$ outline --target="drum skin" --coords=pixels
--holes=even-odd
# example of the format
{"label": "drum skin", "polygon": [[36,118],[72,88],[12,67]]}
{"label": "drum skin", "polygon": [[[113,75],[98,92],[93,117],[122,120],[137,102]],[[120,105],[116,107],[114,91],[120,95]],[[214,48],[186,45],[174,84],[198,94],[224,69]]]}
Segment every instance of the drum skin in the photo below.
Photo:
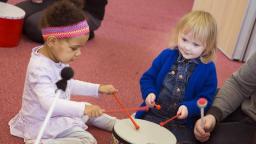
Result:
{"label": "drum skin", "polygon": [[118,121],[115,125],[113,129],[112,135],[113,141],[112,139],[112,144],[176,144],[177,141],[174,135],[167,129],[159,125],[152,122],[147,121],[139,119],[135,119],[138,124],[140,125],[140,129],[136,130],[136,129],[133,125],[129,119],[123,119]]}

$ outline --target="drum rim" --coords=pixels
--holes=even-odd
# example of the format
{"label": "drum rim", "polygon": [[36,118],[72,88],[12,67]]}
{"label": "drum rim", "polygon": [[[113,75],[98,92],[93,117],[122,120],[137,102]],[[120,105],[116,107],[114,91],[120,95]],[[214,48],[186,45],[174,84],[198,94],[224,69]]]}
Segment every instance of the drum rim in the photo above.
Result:
{"label": "drum rim", "polygon": [[[127,139],[125,139],[127,138],[122,136],[124,136],[123,134],[127,135],[125,134],[128,132],[124,133],[121,133],[119,134],[120,127],[118,127],[119,126],[123,124],[122,123],[126,121],[129,122],[129,119],[123,119],[119,121],[122,122],[118,124],[118,126],[117,127],[117,124],[117,122],[113,128],[112,132],[112,136],[115,136],[116,139],[119,140],[120,143],[129,144],[135,144],[131,142],[133,142],[137,143],[139,141],[135,142],[134,139],[130,139],[131,137]],[[169,143],[173,143],[171,144],[177,143],[177,139],[176,137],[171,131],[164,127],[163,127],[159,129],[162,131],[163,131],[163,130],[167,132],[166,134],[165,132],[165,136],[167,133],[170,133],[170,135],[168,134],[169,135],[168,138],[170,138],[169,136],[173,137],[169,140],[171,141],[164,141],[164,143],[168,142]],[[141,121],[137,123],[144,125],[146,124],[144,123],[148,124],[152,125],[152,124],[158,127],[158,130],[160,126],[161,127],[161,126],[153,122],[148,121],[143,119],[135,119]],[[144,143],[146,142],[141,142]]]}
{"label": "drum rim", "polygon": [[128,142],[122,138],[116,133],[114,129],[112,131],[112,135],[120,142],[126,144],[133,144],[129,142]]}
{"label": "drum rim", "polygon": [[6,5],[8,7],[13,9],[13,8],[17,10],[15,12],[19,11],[21,13],[17,16],[14,16],[0,15],[0,18],[3,19],[19,20],[24,18],[26,13],[24,10],[19,7],[18,6],[7,3],[1,2],[0,0],[0,5]]}

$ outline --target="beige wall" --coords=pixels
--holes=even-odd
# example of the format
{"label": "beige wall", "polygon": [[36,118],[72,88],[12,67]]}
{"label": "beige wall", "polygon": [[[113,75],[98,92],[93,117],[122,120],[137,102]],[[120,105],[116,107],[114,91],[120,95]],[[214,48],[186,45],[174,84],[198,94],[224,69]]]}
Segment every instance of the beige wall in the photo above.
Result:
{"label": "beige wall", "polygon": [[244,16],[245,15],[248,4],[248,0],[194,0],[193,10],[202,10],[210,12],[215,18],[217,22],[218,26],[218,47],[230,58],[232,58],[236,44],[242,24]]}

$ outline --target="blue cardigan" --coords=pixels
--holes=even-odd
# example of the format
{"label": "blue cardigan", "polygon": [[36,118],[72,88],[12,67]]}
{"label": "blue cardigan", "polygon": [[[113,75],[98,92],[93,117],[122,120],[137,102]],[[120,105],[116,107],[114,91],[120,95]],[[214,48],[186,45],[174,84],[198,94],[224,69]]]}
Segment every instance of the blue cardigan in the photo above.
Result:
{"label": "blue cardigan", "polygon": [[[217,77],[215,65],[212,61],[206,64],[201,62],[197,64],[190,77],[186,86],[184,98],[180,105],[185,105],[188,109],[188,117],[185,121],[186,124],[193,126],[194,121],[200,116],[200,110],[197,105],[197,100],[202,97],[206,98],[208,100],[208,104],[205,110],[208,110],[212,103],[214,99],[216,93],[217,85]],[[171,67],[177,59],[179,53],[177,49],[165,49],[153,62],[151,67],[144,73],[140,80],[141,92],[144,101],[149,93],[154,93],[158,99],[158,97],[161,89],[163,85],[163,81],[165,76],[169,71]],[[135,117],[138,118],[142,118],[145,112],[141,111],[137,111]],[[145,107],[145,101],[140,105]]]}

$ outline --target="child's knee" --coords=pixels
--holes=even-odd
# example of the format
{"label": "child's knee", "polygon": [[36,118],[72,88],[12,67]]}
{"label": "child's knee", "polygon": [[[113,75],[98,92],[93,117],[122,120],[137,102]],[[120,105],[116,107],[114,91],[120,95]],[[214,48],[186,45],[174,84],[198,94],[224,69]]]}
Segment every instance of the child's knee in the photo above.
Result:
{"label": "child's knee", "polygon": [[106,114],[103,114],[102,116],[94,118],[89,119],[88,123],[97,127],[108,131],[112,131],[113,128],[115,124],[115,123],[119,120],[114,117],[110,116]]}
{"label": "child's knee", "polygon": [[84,136],[85,137],[80,138],[80,139],[82,143],[83,144],[97,144],[97,140],[90,134],[89,133]]}

